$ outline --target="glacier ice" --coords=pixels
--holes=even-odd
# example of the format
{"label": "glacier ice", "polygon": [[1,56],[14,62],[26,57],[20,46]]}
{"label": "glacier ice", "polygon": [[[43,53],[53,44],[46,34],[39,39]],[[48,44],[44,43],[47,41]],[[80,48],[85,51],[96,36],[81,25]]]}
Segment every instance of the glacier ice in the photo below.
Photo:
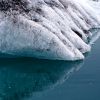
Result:
{"label": "glacier ice", "polygon": [[64,60],[75,60],[84,59],[84,57],[83,53],[89,52],[91,50],[91,46],[88,43],[88,38],[90,38],[92,34],[89,30],[90,29],[99,26],[100,21],[99,16],[100,13],[97,13],[94,6],[93,7],[90,5],[95,5],[93,1],[84,0],[78,1],[80,0],[0,0],[0,52],[6,54],[8,54],[16,56],[20,56],[33,57],[45,59]]}

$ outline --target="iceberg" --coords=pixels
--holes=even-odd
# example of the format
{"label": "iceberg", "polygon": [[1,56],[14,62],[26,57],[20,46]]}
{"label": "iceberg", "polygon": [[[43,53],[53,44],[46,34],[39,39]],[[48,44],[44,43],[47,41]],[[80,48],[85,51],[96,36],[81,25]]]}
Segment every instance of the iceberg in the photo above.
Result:
{"label": "iceberg", "polygon": [[12,55],[16,57],[17,56],[32,57],[44,59],[61,60],[73,60],[71,61],[84,59],[84,55],[83,54],[90,51],[91,47],[88,42],[88,39],[92,37],[92,33],[88,31],[92,28],[98,27],[100,23],[99,13],[97,13],[94,6],[92,7],[94,1],[82,0],[81,1],[77,0],[0,0],[0,53]]}

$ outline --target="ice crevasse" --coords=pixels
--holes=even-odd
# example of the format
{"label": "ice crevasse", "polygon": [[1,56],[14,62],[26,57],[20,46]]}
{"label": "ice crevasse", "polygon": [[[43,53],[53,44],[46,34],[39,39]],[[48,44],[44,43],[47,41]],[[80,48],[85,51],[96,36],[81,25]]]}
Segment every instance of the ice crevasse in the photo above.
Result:
{"label": "ice crevasse", "polygon": [[60,60],[77,60],[84,59],[84,55],[83,54],[90,51],[91,47],[88,43],[88,39],[92,37],[92,33],[88,31],[92,28],[97,27],[99,26],[100,22],[99,14],[95,11],[94,7],[93,7],[88,3],[91,3],[87,0],[0,0],[0,53],[12,55],[17,56],[33,57],[45,59]]}

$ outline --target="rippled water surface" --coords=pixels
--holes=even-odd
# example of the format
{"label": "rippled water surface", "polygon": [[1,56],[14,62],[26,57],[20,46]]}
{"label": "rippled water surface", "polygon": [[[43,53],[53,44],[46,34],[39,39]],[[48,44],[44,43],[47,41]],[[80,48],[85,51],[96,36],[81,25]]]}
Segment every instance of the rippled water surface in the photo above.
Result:
{"label": "rippled water surface", "polygon": [[60,61],[38,60],[30,58],[15,58],[17,59],[0,58],[0,100],[100,100],[100,39],[97,40],[95,44],[92,48],[92,52],[88,54],[88,55],[84,61],[71,62],[61,61]]}

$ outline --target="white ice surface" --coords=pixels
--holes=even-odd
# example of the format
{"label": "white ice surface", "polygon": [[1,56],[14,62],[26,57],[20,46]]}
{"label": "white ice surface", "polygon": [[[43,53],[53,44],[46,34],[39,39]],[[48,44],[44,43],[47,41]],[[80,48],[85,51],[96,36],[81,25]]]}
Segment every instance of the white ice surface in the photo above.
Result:
{"label": "white ice surface", "polygon": [[[0,11],[0,52],[3,53],[13,55],[33,57],[45,59],[70,60],[75,60],[84,59],[84,57],[83,53],[89,52],[91,49],[90,45],[86,42],[89,40],[87,39],[91,37],[92,33],[89,32],[89,29],[95,27],[99,26],[100,20],[99,15],[100,13],[96,11],[97,3],[93,2],[94,1],[80,0],[23,0],[27,2],[27,5],[24,6],[30,11],[28,13],[24,12],[19,13],[19,11],[12,10],[12,8],[11,7],[10,11],[6,11],[6,14],[4,11]],[[8,3],[13,0],[8,0],[9,1]]]}

